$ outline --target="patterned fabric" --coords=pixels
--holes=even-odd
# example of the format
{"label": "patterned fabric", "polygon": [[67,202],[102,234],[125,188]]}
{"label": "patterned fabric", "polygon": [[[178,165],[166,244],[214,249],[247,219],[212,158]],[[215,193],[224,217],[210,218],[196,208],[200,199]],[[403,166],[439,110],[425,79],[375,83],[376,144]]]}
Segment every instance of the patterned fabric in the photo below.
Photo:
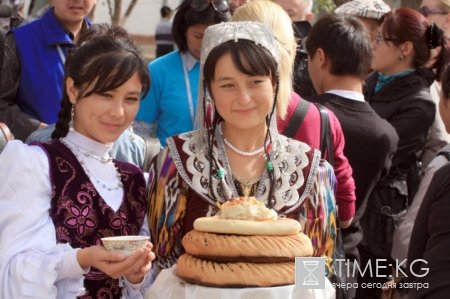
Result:
{"label": "patterned fabric", "polygon": [[270,29],[264,23],[249,21],[241,21],[239,22],[229,22],[212,25],[208,27],[206,32],[202,41],[202,48],[200,60],[202,65],[204,65],[207,58],[212,50],[218,46],[228,41],[241,39],[253,41],[268,50],[276,61],[278,63],[280,59],[280,55],[275,38]]}
{"label": "patterned fabric", "polygon": [[334,13],[339,14],[346,14],[358,17],[380,20],[383,15],[391,10],[389,6],[382,0],[352,0],[354,1],[347,2],[341,5],[335,9]]}
{"label": "patterned fabric", "polygon": [[[50,172],[52,187],[52,207],[50,211],[50,215],[55,225],[57,242],[62,243],[68,243],[75,248],[82,248],[94,245],[101,245],[101,238],[110,236],[127,235],[138,235],[142,226],[147,208],[145,189],[145,182],[141,171],[133,165],[113,160],[119,170],[124,188],[124,199],[119,209],[115,211],[110,208],[99,194],[79,163],[77,159],[69,149],[59,141],[39,144],[47,153],[50,163]],[[87,293],[79,298],[121,298],[121,290],[118,279],[113,279],[97,269],[92,267],[90,272],[85,276],[85,286]]]}
{"label": "patterned fabric", "polygon": [[[193,221],[199,217],[215,215],[218,211],[216,199],[220,203],[241,195],[237,191],[221,135],[216,130],[216,142],[213,149],[213,154],[225,176],[221,180],[217,175],[217,169],[213,168],[211,178],[214,195],[209,194],[209,162],[204,151],[198,144],[198,130],[173,137],[168,139],[168,145],[154,161],[150,170],[149,187],[150,206],[148,215],[151,234],[157,258],[156,263],[158,269],[157,273],[162,269],[172,266],[184,251],[181,244],[182,237],[193,228]],[[332,260],[336,235],[335,177],[331,166],[325,161],[320,159],[320,152],[312,149],[307,145],[272,132],[272,136],[276,136],[269,158],[273,164],[276,183],[274,195],[276,200],[274,207],[278,214],[300,221],[305,233],[311,238],[314,245],[314,256],[327,256],[329,271],[333,269]],[[266,169],[259,181],[254,196],[268,205],[270,180]]]}

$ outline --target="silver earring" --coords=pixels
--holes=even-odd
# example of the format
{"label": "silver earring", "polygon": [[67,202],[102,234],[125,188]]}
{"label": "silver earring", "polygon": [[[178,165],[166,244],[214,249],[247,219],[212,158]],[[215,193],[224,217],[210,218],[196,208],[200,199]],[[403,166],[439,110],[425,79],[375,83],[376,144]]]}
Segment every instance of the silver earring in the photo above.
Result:
{"label": "silver earring", "polygon": [[128,138],[132,141],[136,140],[135,139],[133,127],[133,121],[128,128],[129,132]]}
{"label": "silver earring", "polygon": [[404,58],[404,56],[402,55],[401,56],[400,54],[399,59],[401,62]]}
{"label": "silver earring", "polygon": [[74,115],[75,117],[74,105],[72,105],[71,110],[71,117],[69,125],[70,128],[73,128],[74,124]]}

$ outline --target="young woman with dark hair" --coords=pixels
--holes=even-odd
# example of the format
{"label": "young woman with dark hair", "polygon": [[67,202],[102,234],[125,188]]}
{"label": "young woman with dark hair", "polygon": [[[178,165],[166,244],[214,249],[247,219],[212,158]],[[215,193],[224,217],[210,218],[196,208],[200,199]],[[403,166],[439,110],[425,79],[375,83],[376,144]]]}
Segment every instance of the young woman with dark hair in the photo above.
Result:
{"label": "young woman with dark hair", "polygon": [[112,159],[108,153],[113,143],[130,125],[138,110],[140,97],[148,90],[150,82],[146,65],[137,49],[123,29],[110,29],[106,26],[94,26],[87,36],[81,39],[78,48],[68,56],[65,67],[64,96],[52,142],[25,145],[19,141],[10,141],[0,156],[0,168],[9,170],[0,172],[0,208],[2,212],[0,219],[0,298],[21,298],[29,296],[43,298],[140,298],[151,281],[149,273],[154,258],[149,241],[144,248],[129,256],[107,251],[101,245],[101,238],[111,236],[149,234],[145,218],[147,203],[145,192],[146,186],[143,173],[133,165]]}
{"label": "young woman with dark hair", "polygon": [[[450,224],[448,215],[450,210],[450,166],[448,162],[450,158],[450,146],[448,145],[431,161],[432,168],[427,169],[427,188],[415,218],[413,222],[414,226],[410,235],[409,249],[407,253],[407,259],[406,276],[403,280],[404,285],[426,285],[426,288],[411,287],[407,288],[397,288],[397,292],[404,294],[407,293],[407,298],[413,299],[420,298],[447,298],[450,282],[447,278],[450,274],[450,265],[448,261],[448,249],[450,245]],[[450,132],[450,68],[448,65],[441,76],[442,89],[439,110],[447,131]]]}
{"label": "young woman with dark hair", "polygon": [[[423,0],[420,5],[419,12],[443,31],[444,35],[448,38],[450,38],[450,0]],[[438,111],[436,111],[435,120],[433,124],[429,135],[426,142],[424,151],[421,156],[421,161],[424,168],[426,168],[431,161],[442,148],[450,142],[450,135],[446,130]],[[438,77],[430,87],[430,92],[433,100],[437,106],[440,99],[441,86]],[[434,63],[434,58],[439,52],[441,47],[436,47],[432,52],[430,63]]]}
{"label": "young woman with dark hair", "polygon": [[181,3],[174,16],[172,27],[172,34],[178,49],[149,63],[149,70],[152,77],[152,86],[149,93],[142,102],[137,118],[140,122],[144,122],[145,126],[156,125],[156,134],[162,145],[166,146],[166,139],[171,136],[192,130],[194,125],[198,90],[200,49],[205,29],[211,25],[228,21],[230,17],[229,7],[226,0],[186,0]]}
{"label": "young woman with dark hair", "polygon": [[[418,186],[420,168],[419,164],[420,154],[423,150],[428,133],[435,117],[436,108],[430,94],[430,86],[435,79],[436,74],[425,66],[436,69],[438,76],[449,61],[450,48],[448,40],[440,29],[415,10],[408,8],[400,8],[388,13],[382,18],[382,23],[376,38],[372,43],[373,56],[372,67],[374,71],[366,81],[365,95],[366,99],[380,116],[385,119],[396,129],[399,139],[397,151],[393,158],[390,173],[377,184],[368,201],[368,208],[361,221],[365,236],[360,247],[362,260],[375,262],[375,258],[382,258],[390,260],[393,234],[395,228],[404,216]],[[432,65],[427,65],[431,55],[431,51],[438,47],[442,49]],[[390,269],[386,269],[386,274],[390,275]]]}
{"label": "young woman with dark hair", "polygon": [[282,85],[279,64],[280,58],[275,38],[269,28],[258,22],[229,22],[210,26],[206,31],[202,46],[200,89],[197,125],[200,129],[168,138],[168,145],[155,160],[150,172],[149,195],[150,199],[149,224],[157,255],[157,272],[169,268],[176,263],[183,250],[180,239],[193,228],[193,222],[199,217],[216,215],[219,204],[240,196],[253,196],[280,215],[295,219],[302,223],[303,232],[312,239],[314,246],[314,256],[325,256],[331,268],[336,229],[335,180],[332,167],[320,157],[320,153],[304,143],[285,137],[278,133],[276,122],[277,101],[286,102],[288,98],[278,99],[278,86]]}
{"label": "young woman with dark hair", "polygon": [[[407,257],[408,249],[410,242],[412,229],[419,209],[434,173],[441,167],[448,162],[445,156],[438,154],[443,151],[450,151],[450,134],[448,129],[450,122],[445,122],[440,113],[446,113],[447,109],[441,109],[447,107],[445,99],[450,97],[442,97],[442,93],[446,96],[445,89],[448,89],[448,77],[449,71],[447,70],[446,76],[437,77],[429,89],[433,100],[439,108],[436,112],[436,117],[427,140],[424,151],[421,157],[422,165],[425,170],[417,192],[410,206],[404,219],[396,229],[394,236],[392,254],[392,258],[404,259]],[[443,32],[445,36],[450,37],[450,0],[423,0],[419,12],[427,18],[430,22],[434,22]],[[432,56],[440,52],[440,46],[432,50]]]}

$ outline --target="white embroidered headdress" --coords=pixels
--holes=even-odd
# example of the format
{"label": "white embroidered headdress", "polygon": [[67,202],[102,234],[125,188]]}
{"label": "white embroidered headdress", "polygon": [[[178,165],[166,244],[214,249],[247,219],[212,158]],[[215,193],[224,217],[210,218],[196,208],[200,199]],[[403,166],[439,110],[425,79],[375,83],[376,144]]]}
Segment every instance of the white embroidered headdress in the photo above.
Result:
{"label": "white embroidered headdress", "polygon": [[240,22],[227,22],[209,26],[206,30],[203,38],[200,59],[201,65],[205,64],[206,59],[212,50],[218,46],[228,41],[233,40],[237,42],[240,39],[250,40],[263,47],[267,49],[278,63],[279,61],[279,53],[275,38],[271,30],[263,23],[250,21],[242,21]]}
{"label": "white embroidered headdress", "polygon": [[[224,43],[229,41],[248,40],[252,41],[256,44],[268,50],[278,64],[279,60],[279,53],[276,41],[272,31],[264,23],[249,21],[242,21],[240,22],[226,22],[210,26],[206,30],[202,42],[202,46],[200,58],[200,74],[196,123],[195,128],[204,131],[200,136],[205,136],[206,134],[204,124],[204,119],[203,102],[205,99],[204,95],[205,91],[203,87],[203,67],[209,55],[213,49]],[[273,118],[271,126],[276,125],[275,116]],[[213,116],[215,111],[209,111]],[[212,105],[210,108],[213,109]]]}

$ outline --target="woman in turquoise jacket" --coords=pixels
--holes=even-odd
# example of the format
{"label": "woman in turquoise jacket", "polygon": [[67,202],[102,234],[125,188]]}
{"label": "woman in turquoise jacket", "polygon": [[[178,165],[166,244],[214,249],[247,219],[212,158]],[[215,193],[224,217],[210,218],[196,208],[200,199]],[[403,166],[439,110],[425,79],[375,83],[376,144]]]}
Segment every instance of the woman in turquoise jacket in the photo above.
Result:
{"label": "woman in turquoise jacket", "polygon": [[205,0],[187,0],[182,2],[178,8],[173,21],[172,34],[177,45],[178,49],[153,61],[149,65],[152,81],[151,89],[141,104],[137,119],[147,124],[156,125],[156,135],[159,139],[162,146],[166,146],[166,139],[171,136],[192,130],[195,118],[195,109],[197,102],[199,75],[199,61],[201,45],[204,32],[208,26],[229,20],[230,16],[228,2],[224,0],[209,1]]}

